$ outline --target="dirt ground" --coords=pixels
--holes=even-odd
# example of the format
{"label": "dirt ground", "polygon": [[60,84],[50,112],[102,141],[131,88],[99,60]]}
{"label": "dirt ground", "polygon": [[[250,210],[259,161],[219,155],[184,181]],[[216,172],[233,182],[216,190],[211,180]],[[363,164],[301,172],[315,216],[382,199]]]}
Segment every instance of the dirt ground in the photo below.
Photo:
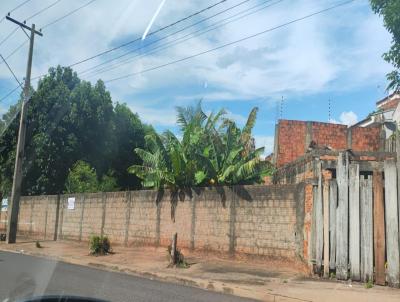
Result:
{"label": "dirt ground", "polygon": [[114,253],[106,256],[95,256],[89,255],[88,244],[70,241],[41,241],[42,248],[37,248],[34,241],[20,239],[19,243],[11,245],[0,243],[0,250],[29,254],[81,265],[91,266],[107,270],[112,270],[166,281],[173,282],[265,301],[400,301],[400,290],[378,286],[368,289],[362,283],[355,283],[320,280],[308,276],[307,270],[303,265],[276,260],[242,257],[231,258],[213,253],[190,252],[186,250],[182,251],[191,267],[187,268],[168,268],[167,252],[165,248],[145,247],[130,247],[114,246]]}

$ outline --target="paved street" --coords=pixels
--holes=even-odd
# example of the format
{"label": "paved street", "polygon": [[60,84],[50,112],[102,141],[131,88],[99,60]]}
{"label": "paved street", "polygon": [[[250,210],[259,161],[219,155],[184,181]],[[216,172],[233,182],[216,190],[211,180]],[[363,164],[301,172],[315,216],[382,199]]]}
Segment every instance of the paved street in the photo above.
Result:
{"label": "paved street", "polygon": [[200,289],[142,278],[124,274],[99,270],[25,255],[5,252],[0,252],[0,302],[7,297],[11,301],[25,297],[53,294],[60,294],[77,295],[100,298],[111,301],[251,301],[242,298],[220,294]]}

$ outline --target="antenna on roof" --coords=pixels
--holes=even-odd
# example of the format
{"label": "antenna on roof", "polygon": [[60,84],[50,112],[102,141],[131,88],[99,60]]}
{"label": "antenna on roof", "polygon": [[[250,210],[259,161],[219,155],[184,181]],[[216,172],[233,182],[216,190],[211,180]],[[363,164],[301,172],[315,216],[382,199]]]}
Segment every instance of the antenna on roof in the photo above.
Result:
{"label": "antenna on roof", "polygon": [[328,123],[332,122],[331,121],[331,100],[329,97],[328,102]]}
{"label": "antenna on roof", "polygon": [[282,119],[283,115],[283,108],[284,98],[282,95],[280,105],[280,119]]}

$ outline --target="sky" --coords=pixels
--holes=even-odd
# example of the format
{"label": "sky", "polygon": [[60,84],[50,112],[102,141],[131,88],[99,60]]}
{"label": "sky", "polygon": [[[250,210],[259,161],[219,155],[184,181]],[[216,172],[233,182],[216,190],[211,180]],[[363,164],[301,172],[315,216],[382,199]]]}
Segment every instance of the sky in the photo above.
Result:
{"label": "sky", "polygon": [[[81,78],[94,83],[99,79],[104,80],[114,102],[124,102],[145,122],[151,124],[159,131],[170,129],[179,134],[175,121],[175,107],[192,105],[201,100],[205,111],[210,112],[225,108],[228,116],[236,121],[243,126],[251,109],[258,106],[259,112],[254,134],[257,146],[265,146],[265,155],[272,151],[276,119],[328,121],[350,125],[362,119],[375,109],[375,102],[387,95],[385,89],[387,82],[385,76],[392,68],[382,58],[382,54],[390,48],[391,37],[384,28],[382,19],[371,12],[368,0],[357,0],[337,8],[285,26],[281,25],[343,2],[339,0],[227,0],[168,28],[163,27],[215,4],[221,0],[115,0],[31,0],[11,13],[11,18],[25,20],[48,6],[52,6],[28,20],[27,24],[35,23],[37,28],[43,28],[43,37],[35,37],[32,78],[45,74],[50,67],[59,65],[67,66],[130,41],[138,41],[73,67]],[[0,54],[7,57],[28,38],[20,29],[3,42],[16,25],[4,19],[0,24]],[[20,81],[24,78],[28,49],[27,43],[6,60]],[[18,84],[4,64],[0,64],[0,99]],[[158,67],[194,55],[269,29],[266,33],[186,60],[162,67]],[[25,0],[1,0],[0,5],[0,16],[6,14]],[[0,102],[0,115],[17,100],[19,90]],[[50,26],[45,25],[90,2],[90,4]],[[134,75],[116,80],[114,79],[130,74]],[[32,84],[36,88],[37,78]],[[148,27],[148,34],[142,39]]]}

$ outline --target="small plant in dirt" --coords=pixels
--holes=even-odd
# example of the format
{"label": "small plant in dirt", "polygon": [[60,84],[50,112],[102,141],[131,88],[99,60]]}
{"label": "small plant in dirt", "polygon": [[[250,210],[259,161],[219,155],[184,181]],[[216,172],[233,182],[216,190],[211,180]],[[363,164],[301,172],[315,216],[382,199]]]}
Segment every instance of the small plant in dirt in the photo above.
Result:
{"label": "small plant in dirt", "polygon": [[167,249],[168,257],[168,258],[170,262],[169,267],[175,266],[179,268],[187,268],[190,266],[185,259],[185,258],[182,252],[178,249],[176,249],[175,255],[175,259],[172,259],[172,255],[171,253],[172,249],[172,245],[169,245]]}
{"label": "small plant in dirt", "polygon": [[373,286],[373,282],[370,278],[365,284],[365,288],[368,289],[372,288]]}
{"label": "small plant in dirt", "polygon": [[35,246],[36,244],[36,248],[42,248],[42,246],[39,241],[36,241]]}
{"label": "small plant in dirt", "polygon": [[95,255],[106,255],[112,252],[111,245],[109,239],[105,236],[97,236],[95,235],[90,237],[90,243],[89,241],[90,247],[90,254]]}
{"label": "small plant in dirt", "polygon": [[336,277],[336,276],[335,272],[331,272],[330,275],[330,279],[335,279]]}

